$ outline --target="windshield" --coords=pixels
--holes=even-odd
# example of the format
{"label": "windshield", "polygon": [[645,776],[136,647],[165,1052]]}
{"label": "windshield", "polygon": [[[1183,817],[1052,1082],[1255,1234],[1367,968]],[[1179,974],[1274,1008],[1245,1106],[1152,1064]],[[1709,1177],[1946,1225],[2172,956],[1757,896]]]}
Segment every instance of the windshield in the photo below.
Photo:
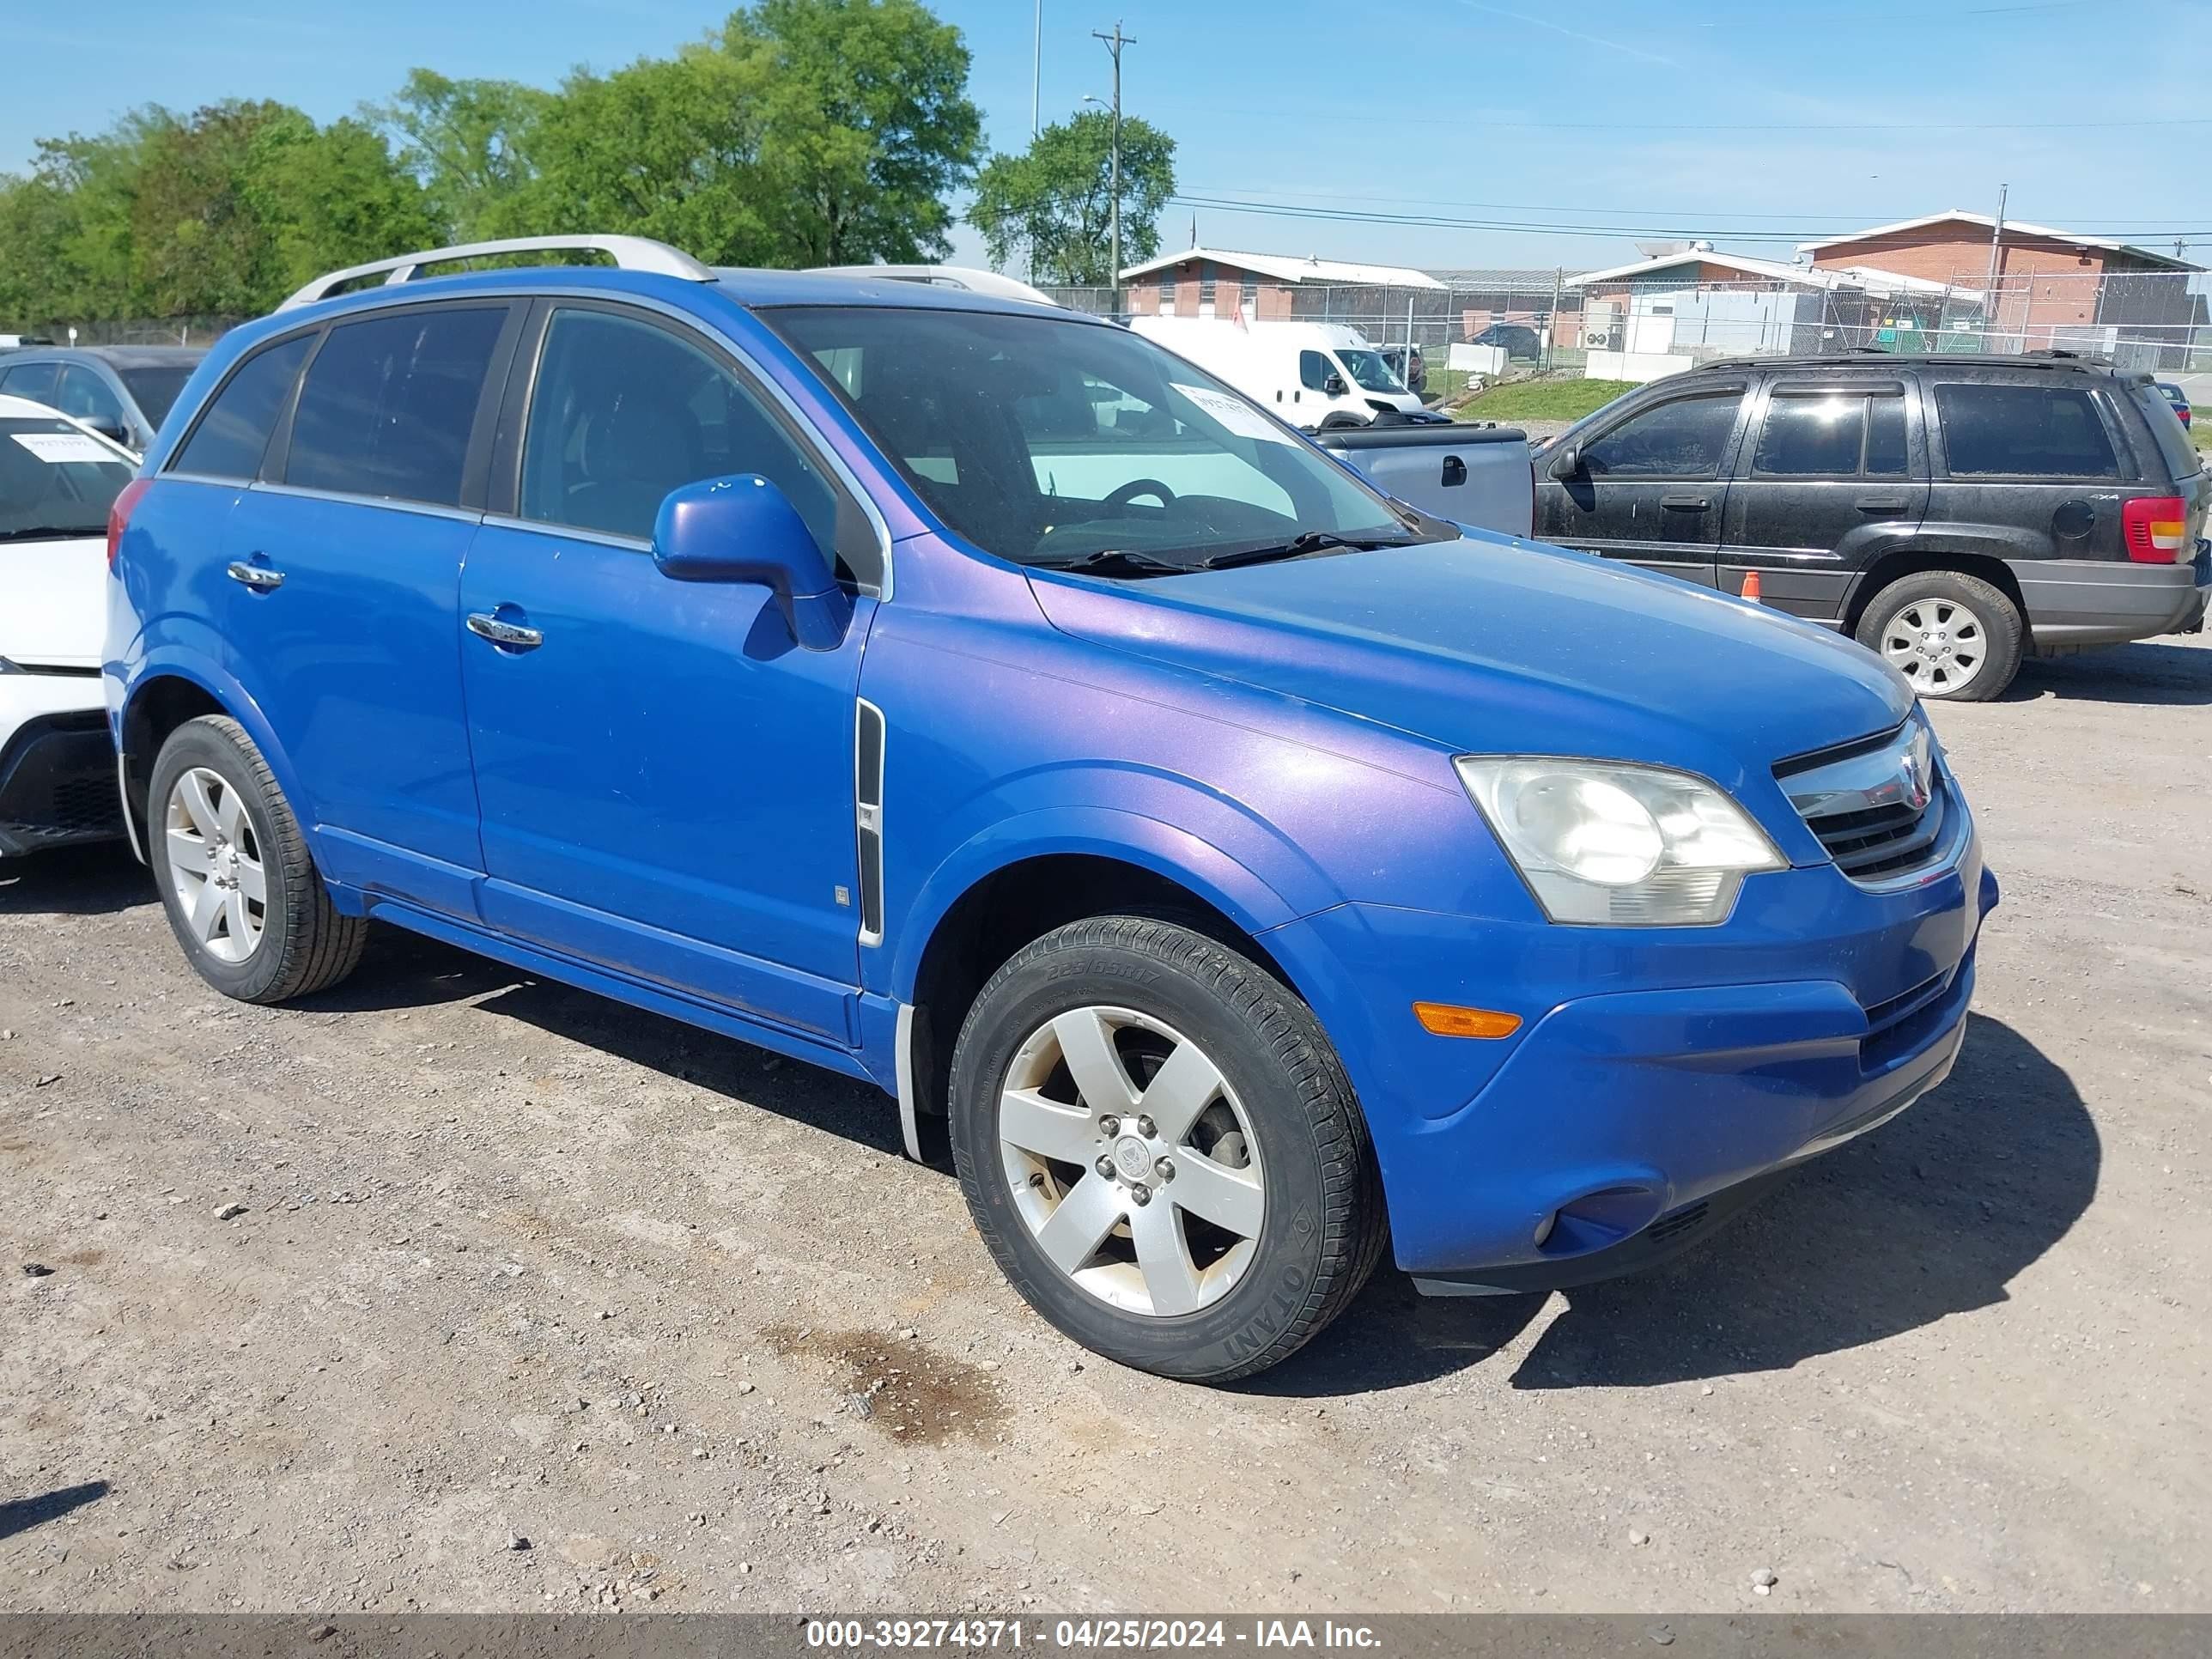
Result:
{"label": "windshield", "polygon": [[1124,328],[1042,317],[952,310],[827,307],[769,308],[757,313],[818,370],[920,495],[955,532],[988,552],[1025,565],[1066,565],[1112,554],[1176,569],[1287,544],[1307,532],[1360,544],[1439,538],[1450,528],[1400,511],[1218,380]]}
{"label": "windshield", "polygon": [[157,367],[119,369],[120,377],[150,425],[158,428],[192,372],[191,367]]}
{"label": "windshield", "polygon": [[69,423],[55,419],[0,417],[0,540],[104,535],[109,507],[134,471],[104,445]]}
{"label": "windshield", "polygon": [[1379,393],[1404,394],[1406,388],[1389,362],[1378,352],[1369,349],[1339,348],[1335,354],[1363,390]]}

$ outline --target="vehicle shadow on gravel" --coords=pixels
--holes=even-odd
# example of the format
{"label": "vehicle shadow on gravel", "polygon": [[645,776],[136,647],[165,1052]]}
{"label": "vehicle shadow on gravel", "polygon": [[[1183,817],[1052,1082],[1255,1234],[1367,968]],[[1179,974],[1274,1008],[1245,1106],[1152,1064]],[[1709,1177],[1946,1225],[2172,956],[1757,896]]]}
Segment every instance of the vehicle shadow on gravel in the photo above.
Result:
{"label": "vehicle shadow on gravel", "polygon": [[298,1003],[302,1009],[331,1012],[410,1009],[478,997],[477,1011],[524,1022],[549,1034],[646,1067],[726,1098],[842,1137],[884,1153],[903,1156],[896,1112],[889,1097],[860,1081],[602,996],[537,978],[489,958],[394,927],[373,928],[362,966],[337,988]]}
{"label": "vehicle shadow on gravel", "polygon": [[137,862],[119,842],[58,848],[0,862],[0,915],[86,915],[114,913],[158,900],[150,872]]}
{"label": "vehicle shadow on gravel", "polygon": [[[1563,1292],[1567,1304],[1521,1361],[1511,1380],[1517,1389],[1645,1386],[1788,1368],[1820,1355],[1865,1345],[2007,1299],[2008,1283],[2068,1232],[2095,1194],[2102,1152],[2094,1124],[2068,1074],[2005,1023],[1972,1015],[1961,1058],[1947,1084],[1887,1127],[1810,1164],[1696,1250],[1660,1270]],[[1402,1274],[1383,1273],[1343,1318],[1300,1354],[1246,1385],[1257,1393],[1315,1397],[1420,1382],[1476,1364],[1513,1342],[1547,1305],[1545,1297],[1423,1299]]]}
{"label": "vehicle shadow on gravel", "polygon": [[2012,704],[2049,697],[2070,701],[2150,705],[2212,705],[2212,649],[2174,644],[2140,642],[2063,658],[2032,659],[2023,664],[2014,684],[1997,701]]}

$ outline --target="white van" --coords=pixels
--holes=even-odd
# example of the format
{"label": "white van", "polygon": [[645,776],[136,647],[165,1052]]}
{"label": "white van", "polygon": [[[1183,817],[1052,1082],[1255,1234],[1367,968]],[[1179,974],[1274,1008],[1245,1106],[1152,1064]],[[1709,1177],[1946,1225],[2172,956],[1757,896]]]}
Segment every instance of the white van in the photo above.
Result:
{"label": "white van", "polygon": [[1357,328],[1349,325],[1294,321],[1259,321],[1242,326],[1227,319],[1140,316],[1131,319],[1132,329],[1205,368],[1294,426],[1309,430],[1369,425],[1383,411],[1418,416],[1425,408]]}

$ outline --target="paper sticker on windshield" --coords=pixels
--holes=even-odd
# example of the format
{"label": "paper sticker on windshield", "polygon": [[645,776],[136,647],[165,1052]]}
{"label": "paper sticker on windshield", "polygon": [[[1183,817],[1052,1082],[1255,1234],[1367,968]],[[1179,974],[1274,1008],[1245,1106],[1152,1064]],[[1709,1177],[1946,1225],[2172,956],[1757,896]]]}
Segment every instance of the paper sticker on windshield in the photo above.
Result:
{"label": "paper sticker on windshield", "polygon": [[49,465],[86,463],[122,464],[120,457],[86,434],[73,433],[17,433],[10,434],[17,443]]}
{"label": "paper sticker on windshield", "polygon": [[1291,445],[1293,438],[1242,400],[1222,392],[1182,383],[1170,383],[1175,390],[1235,435]]}

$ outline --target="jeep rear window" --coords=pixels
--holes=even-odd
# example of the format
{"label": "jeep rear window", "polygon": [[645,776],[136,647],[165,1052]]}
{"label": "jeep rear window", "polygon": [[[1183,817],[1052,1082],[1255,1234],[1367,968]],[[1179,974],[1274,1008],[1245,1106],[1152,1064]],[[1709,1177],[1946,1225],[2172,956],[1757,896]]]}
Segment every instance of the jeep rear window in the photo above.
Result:
{"label": "jeep rear window", "polygon": [[2133,386],[2135,400],[2154,439],[2170,476],[2177,480],[2197,471],[2203,465],[2186,428],[2182,425],[2176,409],[2160,387],[2144,381]]}
{"label": "jeep rear window", "polygon": [[2118,473],[2116,454],[2089,391],[2079,387],[1955,383],[1935,386],[1948,470],[1953,476],[2024,476],[2116,478]]}

